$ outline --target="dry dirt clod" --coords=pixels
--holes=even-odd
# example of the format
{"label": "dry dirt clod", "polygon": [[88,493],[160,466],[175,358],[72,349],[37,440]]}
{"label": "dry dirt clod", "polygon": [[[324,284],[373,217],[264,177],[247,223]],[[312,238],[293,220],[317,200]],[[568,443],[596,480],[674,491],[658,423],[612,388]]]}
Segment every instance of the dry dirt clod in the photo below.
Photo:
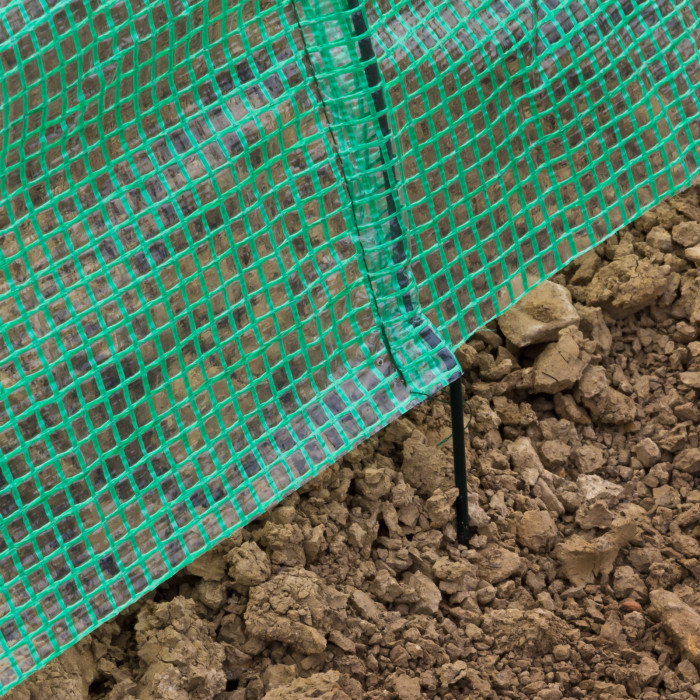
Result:
{"label": "dry dirt clod", "polygon": [[618,599],[625,599],[629,603],[629,599],[640,600],[645,600],[647,596],[647,586],[639,575],[629,566],[620,566],[615,569],[614,574],[613,590]]}
{"label": "dry dirt clod", "polygon": [[498,320],[498,326],[506,339],[519,348],[542,343],[556,341],[559,335],[559,331],[569,326],[576,326],[579,321],[579,315],[573,305],[570,292],[564,287],[549,281],[545,281],[529,292],[510,309],[501,315]]}
{"label": "dry dirt clod", "polygon": [[525,658],[533,658],[540,655],[551,653],[555,646],[565,640],[568,627],[564,621],[552,612],[540,608],[524,611],[517,608],[509,608],[498,610],[490,610],[485,614],[482,626],[485,633],[493,639],[492,648],[502,654],[507,654],[515,650]]}
{"label": "dry dirt clod", "polygon": [[422,495],[429,498],[438,488],[450,488],[450,477],[449,466],[446,462],[443,452],[433,446],[427,444],[424,436],[417,431],[403,444],[403,457],[402,472],[406,481]]}
{"label": "dry dirt clod", "polygon": [[688,386],[696,389],[700,389],[700,371],[689,371],[680,373],[679,377],[682,383]]}
{"label": "dry dirt clod", "polygon": [[646,469],[650,469],[652,467],[659,461],[661,454],[660,448],[648,437],[640,441],[635,448],[635,454],[637,458]]}
{"label": "dry dirt clod", "polygon": [[594,345],[594,353],[602,358],[607,357],[611,352],[613,341],[612,334],[606,322],[604,313],[600,308],[592,306],[585,306],[577,303],[576,307],[581,319],[579,324],[579,328],[586,339],[591,341]]}
{"label": "dry dirt clod", "polygon": [[244,616],[247,631],[250,635],[266,641],[278,641],[304,654],[317,654],[326,648],[326,634],[345,617],[347,597],[326,584],[316,574],[301,568],[295,568],[278,574],[266,582],[251,588]]}
{"label": "dry dirt clod", "polygon": [[225,550],[220,547],[215,547],[214,549],[197,558],[195,561],[188,565],[187,569],[188,573],[201,578],[207,581],[214,581],[216,582],[224,580],[226,573],[225,561],[224,560]]}
{"label": "dry dirt clod", "polygon": [[520,437],[508,446],[508,453],[514,470],[521,475],[524,480],[528,485],[533,486],[537,483],[544,471],[544,467],[530,439],[524,437]]}
{"label": "dry dirt clod", "polygon": [[565,328],[560,334],[558,341],[547,346],[537,358],[533,366],[532,383],[532,392],[554,394],[574,387],[581,377],[592,357],[583,347],[584,341],[583,336],[579,330],[574,328]]}
{"label": "dry dirt clod", "polygon": [[229,566],[229,575],[233,582],[243,586],[252,586],[261,584],[271,576],[271,565],[268,555],[254,542],[245,542],[240,547],[234,548],[225,556]]}
{"label": "dry dirt clod", "polygon": [[139,612],[135,630],[139,657],[146,666],[146,671],[139,681],[138,698],[145,700],[207,700],[225,688],[226,680],[223,670],[224,648],[216,641],[213,625],[198,615],[194,601],[179,596],[168,602],[144,605]]}
{"label": "dry dirt clod", "polygon": [[677,224],[672,230],[672,235],[673,241],[684,248],[688,248],[696,245],[700,243],[700,223],[693,221],[688,221]]}
{"label": "dry dirt clod", "polygon": [[605,529],[609,528],[612,523],[615,515],[604,501],[585,502],[576,512],[575,523],[583,530]]}
{"label": "dry dirt clod", "polygon": [[468,672],[468,664],[463,660],[459,660],[452,663],[446,663],[439,669],[438,674],[442,688],[446,688],[457,683],[459,681],[467,676]]}
{"label": "dry dirt clod", "polygon": [[44,698],[54,700],[83,700],[88,697],[88,690],[97,673],[96,661],[89,647],[89,643],[83,641],[67,651],[44,668],[40,670],[20,686],[12,690],[4,697],[8,700],[40,700]]}
{"label": "dry dirt clod", "polygon": [[336,671],[329,671],[324,673],[318,673],[306,678],[299,678],[284,686],[272,689],[263,696],[263,700],[308,700],[312,698],[316,700],[351,700],[350,696],[345,693],[340,684],[340,674]]}
{"label": "dry dirt clod", "polygon": [[670,253],[673,249],[673,243],[671,233],[662,227],[660,226],[656,226],[650,230],[646,237],[646,242],[651,246],[664,253]]}
{"label": "dry dirt clod", "polygon": [[557,415],[574,423],[581,425],[591,425],[592,421],[587,411],[576,402],[571,394],[565,393],[558,393],[553,396],[554,407]]}
{"label": "dry dirt clod", "polygon": [[605,455],[603,450],[599,445],[593,444],[584,444],[575,448],[574,453],[574,461],[579,470],[584,474],[591,474],[600,471],[603,467],[605,463]]}
{"label": "dry dirt clod", "polygon": [[602,423],[620,425],[630,423],[636,418],[637,408],[632,398],[611,387],[604,368],[600,366],[589,366],[583,372],[578,385],[583,403],[593,417]]}
{"label": "dry dirt clod", "polygon": [[610,505],[616,504],[619,500],[623,491],[623,487],[599,476],[594,474],[585,474],[578,477],[576,484],[583,501],[590,502],[597,500],[601,500]]}
{"label": "dry dirt clod", "polygon": [[664,590],[652,590],[649,596],[653,611],[681,651],[682,655],[700,669],[700,612],[684,602],[676,595],[670,591]]}
{"label": "dry dirt clod", "polygon": [[681,451],[674,457],[673,464],[673,469],[676,470],[694,475],[700,474],[700,448],[696,447],[691,447]]}
{"label": "dry dirt clod", "polygon": [[448,490],[438,489],[426,500],[425,505],[427,515],[430,521],[431,526],[437,529],[444,527],[447,523],[451,521],[453,514],[453,507],[458,495],[458,491],[455,487]]}
{"label": "dry dirt clod", "polygon": [[521,546],[527,547],[530,551],[540,553],[546,551],[552,547],[557,537],[557,529],[554,521],[549,512],[541,510],[531,510],[524,513],[518,523],[517,528],[517,539]]}
{"label": "dry dirt clod", "polygon": [[685,250],[685,258],[689,261],[697,265],[700,265],[700,246],[693,246]]}
{"label": "dry dirt clod", "polygon": [[393,687],[399,700],[420,700],[421,696],[421,688],[419,679],[403,674],[397,674],[393,679]]}
{"label": "dry dirt clod", "polygon": [[593,582],[598,575],[608,575],[612,570],[621,548],[627,545],[637,534],[638,528],[635,522],[631,520],[623,519],[618,525],[602,536],[590,540],[578,535],[573,535],[555,548],[554,554],[561,564],[562,572],[574,585],[582,586]]}
{"label": "dry dirt clod", "polygon": [[616,319],[624,318],[653,304],[664,292],[670,270],[665,270],[632,254],[618,259],[603,267],[594,277],[584,293],[585,300],[588,304],[601,307]]}
{"label": "dry dirt clod", "polygon": [[523,562],[519,555],[502,547],[494,546],[488,546],[480,552],[479,576],[490,583],[495,584],[502,582],[520,572]]}
{"label": "dry dirt clod", "polygon": [[596,251],[590,251],[583,255],[577,260],[578,268],[569,281],[569,284],[576,286],[581,286],[589,284],[595,274],[600,268],[602,264],[602,260]]}
{"label": "dry dirt clod", "polygon": [[297,678],[297,670],[295,665],[289,664],[273,664],[265,669],[262,675],[263,684],[266,690],[270,690],[279,687],[283,687],[288,685]]}
{"label": "dry dirt clod", "polygon": [[428,577],[420,572],[410,573],[404,578],[404,582],[414,593],[417,600],[411,606],[413,611],[417,614],[422,614],[435,615],[439,610],[440,604],[442,600],[442,595],[437,585]]}

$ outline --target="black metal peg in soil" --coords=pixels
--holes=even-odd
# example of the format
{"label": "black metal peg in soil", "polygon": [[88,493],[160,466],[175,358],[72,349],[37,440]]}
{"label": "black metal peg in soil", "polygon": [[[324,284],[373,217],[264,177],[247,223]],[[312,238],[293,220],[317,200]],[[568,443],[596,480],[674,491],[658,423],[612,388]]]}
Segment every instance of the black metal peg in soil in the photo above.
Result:
{"label": "black metal peg in soil", "polygon": [[457,537],[460,544],[467,545],[470,537],[468,511],[466,468],[465,434],[464,419],[464,406],[461,379],[460,378],[450,384],[450,397],[454,468],[455,484],[458,489],[459,493],[456,503],[457,527]]}

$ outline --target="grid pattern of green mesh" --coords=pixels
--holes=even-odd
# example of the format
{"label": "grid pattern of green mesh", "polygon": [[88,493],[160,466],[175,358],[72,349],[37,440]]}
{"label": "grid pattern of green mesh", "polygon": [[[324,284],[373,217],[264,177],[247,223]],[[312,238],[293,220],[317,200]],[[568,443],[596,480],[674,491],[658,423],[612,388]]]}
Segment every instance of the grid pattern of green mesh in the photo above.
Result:
{"label": "grid pattern of green mesh", "polygon": [[453,346],[504,310],[530,288],[670,194],[687,185],[700,166],[700,2],[696,0],[572,0],[444,2],[440,0],[368,0],[369,25],[388,93],[388,116],[397,145],[400,199],[410,237],[412,268],[419,287],[421,308]]}
{"label": "grid pattern of green mesh", "polygon": [[[68,0],[8,0],[0,7],[0,693],[13,685],[411,406],[444,386],[459,373],[451,349],[535,284],[658,200],[689,183],[700,165],[700,1],[371,1],[362,7],[342,0],[247,1],[119,0],[79,4]],[[370,38],[377,60],[360,49]]]}

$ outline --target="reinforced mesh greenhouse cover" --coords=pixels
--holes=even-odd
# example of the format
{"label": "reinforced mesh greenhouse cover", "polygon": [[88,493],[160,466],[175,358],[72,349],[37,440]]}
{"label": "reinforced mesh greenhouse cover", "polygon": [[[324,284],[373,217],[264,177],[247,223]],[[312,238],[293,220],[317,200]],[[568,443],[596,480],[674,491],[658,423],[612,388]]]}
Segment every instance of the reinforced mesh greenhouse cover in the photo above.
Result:
{"label": "reinforced mesh greenhouse cover", "polygon": [[4,691],[260,513],[367,436],[460,375],[453,349],[533,286],[666,196],[688,185],[700,166],[700,0],[395,0],[255,0],[3,0],[0,9],[0,447],[2,454],[0,485],[0,686]]}

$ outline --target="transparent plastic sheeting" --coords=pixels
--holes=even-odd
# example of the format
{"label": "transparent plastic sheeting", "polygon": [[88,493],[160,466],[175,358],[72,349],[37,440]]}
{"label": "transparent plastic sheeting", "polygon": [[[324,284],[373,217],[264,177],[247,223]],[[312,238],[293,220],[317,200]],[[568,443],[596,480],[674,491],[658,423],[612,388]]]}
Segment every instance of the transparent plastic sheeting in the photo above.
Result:
{"label": "transparent plastic sheeting", "polygon": [[6,690],[284,496],[357,443],[460,375],[452,350],[530,288],[655,203],[690,183],[700,163],[700,0],[438,2],[309,0],[241,2],[9,0],[0,7],[0,608],[0,688]]}

